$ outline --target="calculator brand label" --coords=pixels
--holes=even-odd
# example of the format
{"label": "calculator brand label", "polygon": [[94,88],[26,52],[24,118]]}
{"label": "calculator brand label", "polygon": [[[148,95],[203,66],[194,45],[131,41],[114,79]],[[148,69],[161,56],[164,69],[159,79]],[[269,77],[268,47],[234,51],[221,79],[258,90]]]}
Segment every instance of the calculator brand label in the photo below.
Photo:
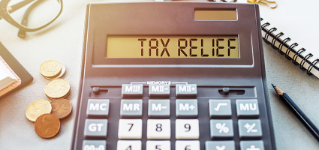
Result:
{"label": "calculator brand label", "polygon": [[147,81],[148,86],[149,85],[158,84],[170,85],[171,83],[171,81]]}

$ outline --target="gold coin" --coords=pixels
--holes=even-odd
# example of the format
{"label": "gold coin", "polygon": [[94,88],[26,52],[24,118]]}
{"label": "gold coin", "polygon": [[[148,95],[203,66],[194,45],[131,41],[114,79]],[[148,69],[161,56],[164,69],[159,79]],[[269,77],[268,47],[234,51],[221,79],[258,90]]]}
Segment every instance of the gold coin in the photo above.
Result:
{"label": "gold coin", "polygon": [[52,109],[52,107],[49,101],[45,100],[37,100],[33,102],[27,107],[26,111],[26,115],[27,119],[33,122],[35,122],[38,117],[43,114],[50,113]]}
{"label": "gold coin", "polygon": [[57,76],[61,73],[62,69],[62,67],[60,63],[56,61],[52,60],[48,60],[50,61],[47,61],[41,64],[40,68],[40,72],[42,76],[49,78],[52,78]]}
{"label": "gold coin", "polygon": [[40,116],[35,120],[34,127],[35,131],[38,135],[39,136],[43,138],[51,138],[55,136],[59,132],[61,125],[60,126],[60,121],[58,117],[52,114],[44,114]]}
{"label": "gold coin", "polygon": [[71,89],[70,85],[67,81],[63,79],[57,78],[58,79],[54,79],[50,81],[49,81],[45,87],[44,91],[46,95],[50,98],[56,99],[59,98],[65,98],[69,93]]}

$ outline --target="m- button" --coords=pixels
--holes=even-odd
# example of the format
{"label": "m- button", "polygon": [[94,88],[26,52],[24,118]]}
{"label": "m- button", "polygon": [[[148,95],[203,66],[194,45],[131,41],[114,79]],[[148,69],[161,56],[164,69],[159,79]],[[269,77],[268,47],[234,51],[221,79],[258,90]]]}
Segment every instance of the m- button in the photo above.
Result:
{"label": "m- button", "polygon": [[164,85],[149,85],[149,96],[152,98],[160,97],[161,98],[168,98],[170,95],[170,85],[166,85],[168,84]]}
{"label": "m- button", "polygon": [[109,99],[90,99],[88,100],[87,111],[87,116],[90,117],[108,117],[109,111]]}
{"label": "m- button", "polygon": [[259,115],[258,101],[255,99],[251,100],[236,100],[236,104],[237,112],[238,117],[247,117],[249,116],[258,117]]}
{"label": "m- button", "polygon": [[123,98],[127,98],[142,97],[143,95],[143,84],[122,84],[122,96]]}
{"label": "m- button", "polygon": [[196,97],[197,95],[197,85],[195,84],[176,84],[176,96],[180,98],[185,97]]}
{"label": "m- button", "polygon": [[170,100],[168,99],[150,99],[149,101],[148,112],[148,116],[151,117],[169,117],[170,115]]}

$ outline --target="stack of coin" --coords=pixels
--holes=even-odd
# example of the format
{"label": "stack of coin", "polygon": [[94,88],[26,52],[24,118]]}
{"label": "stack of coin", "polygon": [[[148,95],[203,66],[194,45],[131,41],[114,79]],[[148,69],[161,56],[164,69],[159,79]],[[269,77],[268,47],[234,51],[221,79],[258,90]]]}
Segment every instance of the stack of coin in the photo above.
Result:
{"label": "stack of coin", "polygon": [[68,100],[64,99],[55,99],[50,103],[49,101],[45,100],[37,100],[33,102],[27,107],[26,112],[26,116],[30,121],[34,122],[34,127],[35,131],[40,137],[45,138],[51,138],[53,137],[59,132],[60,128],[60,119],[63,119],[70,115],[72,111],[72,105]]}
{"label": "stack of coin", "polygon": [[54,60],[48,60],[50,61],[45,61],[45,62],[41,64],[40,68],[40,72],[43,77],[45,77],[45,78],[50,80],[54,78],[58,78],[62,77],[65,73],[66,71],[66,67],[62,65],[58,62]]}
{"label": "stack of coin", "polygon": [[40,67],[40,72],[43,77],[50,80],[46,85],[44,89],[46,96],[52,100],[51,102],[44,100],[37,100],[33,102],[27,107],[26,112],[26,116],[30,121],[34,122],[34,129],[37,134],[38,135],[43,138],[51,138],[55,136],[59,131],[61,127],[60,124],[60,119],[65,118],[71,114],[72,110],[72,106],[71,102],[66,99],[69,95],[71,91],[71,87],[69,83],[65,80],[60,78],[64,75],[65,71],[65,67],[58,62],[53,60],[50,60],[43,63]]}
{"label": "stack of coin", "polygon": [[44,91],[47,97],[51,98],[52,99],[67,98],[65,97],[69,96],[71,89],[70,85],[67,81],[63,79],[58,78],[50,81],[46,84]]}

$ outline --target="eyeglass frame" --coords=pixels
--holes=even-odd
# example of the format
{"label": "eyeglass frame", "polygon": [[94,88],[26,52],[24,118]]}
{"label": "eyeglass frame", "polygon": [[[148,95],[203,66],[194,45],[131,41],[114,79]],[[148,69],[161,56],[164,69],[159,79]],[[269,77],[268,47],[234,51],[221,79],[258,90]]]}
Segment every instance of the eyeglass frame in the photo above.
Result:
{"label": "eyeglass frame", "polygon": [[[11,0],[3,0],[1,1],[0,2],[0,18],[4,19],[5,20],[12,25],[27,32],[32,32],[40,30],[48,26],[52,23],[59,17],[62,12],[63,8],[63,0],[57,0],[60,4],[61,8],[57,16],[52,20],[44,25],[37,28],[29,28],[17,22],[12,18],[8,9],[8,8],[12,8],[7,6]],[[21,6],[11,11],[13,12],[20,8],[34,1],[40,1],[38,0],[28,0],[30,1],[24,0],[28,2],[26,2],[22,4],[23,6]]]}

